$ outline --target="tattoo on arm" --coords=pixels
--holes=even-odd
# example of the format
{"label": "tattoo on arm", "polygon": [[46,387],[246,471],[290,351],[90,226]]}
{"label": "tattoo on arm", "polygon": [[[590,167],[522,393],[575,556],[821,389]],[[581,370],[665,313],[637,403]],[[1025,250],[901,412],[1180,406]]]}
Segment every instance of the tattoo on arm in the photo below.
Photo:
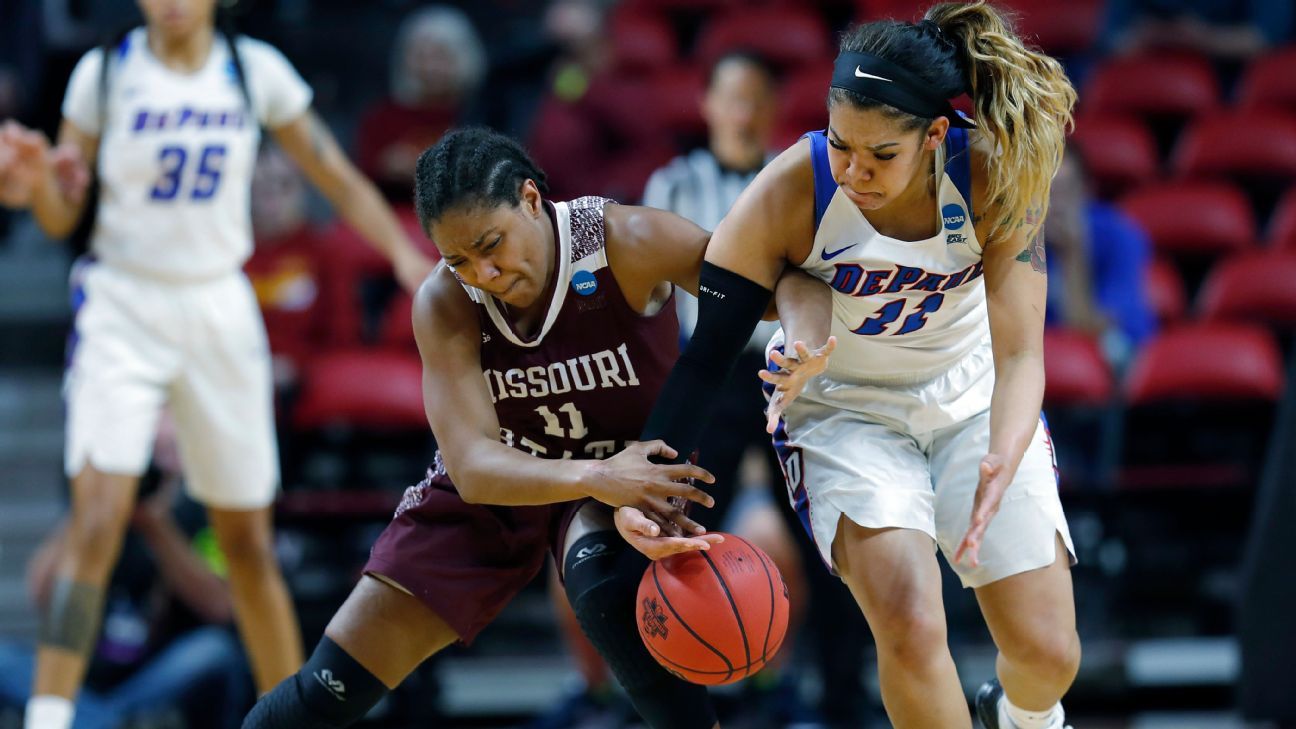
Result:
{"label": "tattoo on arm", "polygon": [[62,649],[87,657],[91,654],[100,626],[105,593],[104,588],[88,583],[74,581],[66,577],[58,577],[54,585],[49,608],[40,627],[39,642],[44,645]]}
{"label": "tattoo on arm", "polygon": [[1015,260],[1019,262],[1030,263],[1033,270],[1038,273],[1046,274],[1046,255],[1044,241],[1043,226],[1041,225],[1033,230],[1028,240],[1028,246],[1017,255]]}

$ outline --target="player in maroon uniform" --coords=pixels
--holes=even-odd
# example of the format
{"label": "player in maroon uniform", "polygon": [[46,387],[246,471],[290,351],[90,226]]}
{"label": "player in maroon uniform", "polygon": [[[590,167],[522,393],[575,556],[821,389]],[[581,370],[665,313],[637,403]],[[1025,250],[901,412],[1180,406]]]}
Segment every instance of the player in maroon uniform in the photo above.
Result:
{"label": "player in maroon uniform", "polygon": [[653,729],[711,729],[717,722],[705,690],[668,674],[648,654],[634,628],[634,593],[647,560],[625,541],[655,535],[653,556],[708,547],[722,538],[705,533],[667,499],[685,499],[710,506],[711,497],[680,479],[712,480],[706,471],[687,463],[670,466],[651,463],[648,456],[676,456],[664,442],[634,442],[678,353],[678,327],[671,299],[674,285],[695,291],[708,233],[674,214],[587,197],[561,204],[544,200],[545,177],[514,141],[486,129],[453,131],[419,158],[416,175],[416,208],[445,261],[421,287],[414,306],[414,327],[424,363],[424,400],[440,450],[426,480],[409,490],[375,546],[360,583],[332,620],[308,665],[261,700],[244,723],[245,729],[344,727],[354,722],[428,657],[456,641],[470,642],[538,572],[548,551],[558,560],[576,615],[647,722]]}

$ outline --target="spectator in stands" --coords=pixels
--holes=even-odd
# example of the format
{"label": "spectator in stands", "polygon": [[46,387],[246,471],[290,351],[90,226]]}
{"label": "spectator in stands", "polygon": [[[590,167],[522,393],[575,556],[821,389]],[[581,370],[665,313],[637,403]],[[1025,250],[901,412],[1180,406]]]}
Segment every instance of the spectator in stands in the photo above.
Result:
{"label": "spectator in stands", "polygon": [[1144,232],[1120,210],[1091,196],[1091,181],[1079,146],[1068,143],[1062,164],[1053,181],[1045,230],[1049,284],[1047,322],[1098,335],[1108,360],[1118,369],[1128,362],[1140,345],[1156,330],[1156,320],[1149,303],[1144,283],[1151,247]]}
{"label": "spectator in stands", "polygon": [[1296,10],[1291,2],[1280,0],[1109,0],[1103,44],[1110,53],[1124,54],[1156,49],[1186,50],[1203,53],[1223,61],[1247,60],[1272,47],[1291,41]]}
{"label": "spectator in stands", "polygon": [[322,289],[327,285],[320,235],[308,222],[306,216],[306,190],[300,171],[278,147],[266,146],[259,155],[252,184],[251,210],[255,249],[245,268],[264,317],[269,338],[276,389],[282,391],[293,387],[306,358],[325,342],[328,324],[321,312]]}
{"label": "spectator in stands", "polygon": [[420,152],[433,144],[451,127],[462,121],[473,103],[486,72],[487,58],[478,33],[461,10],[446,5],[434,5],[417,10],[404,20],[397,35],[391,62],[390,96],[368,110],[360,121],[356,145],[358,167],[377,183],[389,200],[410,202],[415,163]]}
{"label": "spectator in stands", "polygon": [[[233,608],[228,586],[223,579],[224,561],[201,506],[182,495],[179,455],[169,417],[159,425],[152,468],[141,484],[141,491],[121,558],[109,585],[104,622],[79,702],[73,729],[114,729],[126,721],[160,721],[163,717],[184,716],[185,726],[235,729],[253,698],[251,679],[233,627]],[[19,712],[31,692],[35,658],[32,646],[0,642],[0,705]],[[67,540],[66,519],[56,527],[28,563],[28,586],[32,598],[42,612],[47,606],[55,583],[55,569]]]}

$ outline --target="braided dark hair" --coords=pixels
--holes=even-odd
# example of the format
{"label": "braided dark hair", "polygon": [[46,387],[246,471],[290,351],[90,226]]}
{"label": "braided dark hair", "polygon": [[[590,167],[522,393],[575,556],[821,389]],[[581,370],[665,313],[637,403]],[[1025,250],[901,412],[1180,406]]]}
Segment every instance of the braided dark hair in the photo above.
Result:
{"label": "braided dark hair", "polygon": [[521,200],[521,187],[527,179],[532,180],[543,195],[548,193],[547,178],[518,142],[505,135],[485,127],[469,127],[452,130],[420,155],[415,169],[415,208],[421,225],[426,233],[432,222],[438,220],[451,208],[471,206],[491,207],[507,204],[515,207]]}

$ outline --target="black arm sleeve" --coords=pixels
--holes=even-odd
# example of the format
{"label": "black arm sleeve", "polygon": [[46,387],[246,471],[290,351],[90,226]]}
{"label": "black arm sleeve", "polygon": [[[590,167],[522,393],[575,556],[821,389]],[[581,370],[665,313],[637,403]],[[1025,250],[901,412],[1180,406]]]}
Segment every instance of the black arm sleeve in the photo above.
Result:
{"label": "black arm sleeve", "polygon": [[696,449],[702,432],[713,411],[714,400],[766,309],[773,292],[731,271],[704,262],[701,270],[698,321],[689,343],[673,368],[642,432],[642,440],[662,439],[678,452],[677,462],[687,459]]}

